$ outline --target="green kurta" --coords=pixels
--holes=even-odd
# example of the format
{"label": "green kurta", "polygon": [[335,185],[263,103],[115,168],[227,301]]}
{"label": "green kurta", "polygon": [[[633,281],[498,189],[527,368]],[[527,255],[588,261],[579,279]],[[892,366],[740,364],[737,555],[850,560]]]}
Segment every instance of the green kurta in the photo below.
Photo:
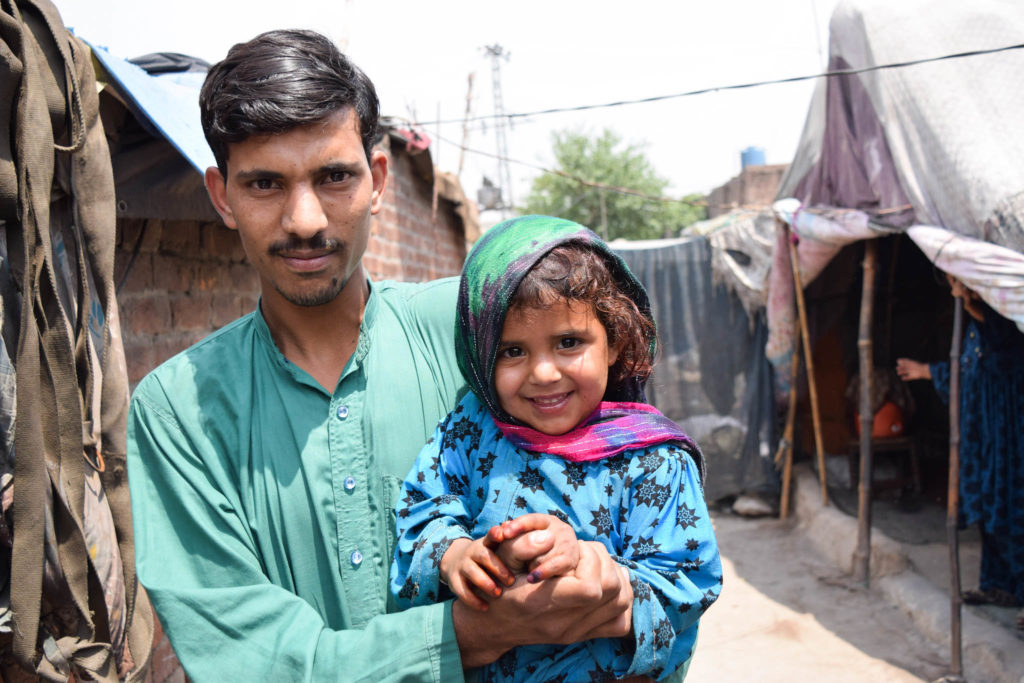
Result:
{"label": "green kurta", "polygon": [[454,358],[453,334],[457,279],[425,284],[372,283],[357,348],[331,395],[279,352],[259,311],[249,314],[163,364],[140,383],[133,396],[129,428],[129,468],[138,573],[189,676],[195,681],[266,680],[384,680],[397,675],[409,680],[452,681],[463,675],[448,602],[392,614],[387,577],[395,542],[394,502],[401,483],[433,428],[455,404],[464,386]]}

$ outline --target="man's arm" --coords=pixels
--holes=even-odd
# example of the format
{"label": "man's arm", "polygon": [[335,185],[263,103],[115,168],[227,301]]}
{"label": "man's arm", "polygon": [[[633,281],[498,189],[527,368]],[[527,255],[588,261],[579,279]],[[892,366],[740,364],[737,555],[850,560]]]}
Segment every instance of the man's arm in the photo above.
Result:
{"label": "man's arm", "polygon": [[[347,619],[361,623],[359,628],[340,630],[328,628],[316,608],[290,591],[268,581],[262,558],[256,550],[255,535],[260,532],[246,524],[228,484],[244,475],[200,458],[202,435],[183,433],[157,387],[147,395],[145,381],[133,403],[129,424],[129,467],[139,576],[150,595],[171,642],[192,680],[225,682],[243,676],[259,680],[319,681],[350,680],[380,681],[395,677],[420,681],[445,681],[462,676],[449,602],[367,619],[353,610]],[[311,563],[324,548],[309,548]],[[344,606],[331,605],[326,609],[341,610]]]}

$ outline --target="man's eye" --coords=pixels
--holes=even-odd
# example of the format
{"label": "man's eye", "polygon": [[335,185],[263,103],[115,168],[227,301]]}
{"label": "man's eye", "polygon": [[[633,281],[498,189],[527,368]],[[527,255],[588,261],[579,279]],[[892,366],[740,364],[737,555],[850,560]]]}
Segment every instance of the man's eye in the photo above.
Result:
{"label": "man's eye", "polygon": [[274,188],[274,180],[267,178],[260,178],[252,181],[252,188],[259,190],[269,190]]}
{"label": "man's eye", "polygon": [[346,171],[334,171],[329,173],[327,177],[328,182],[337,183],[343,182],[349,178],[350,174]]}

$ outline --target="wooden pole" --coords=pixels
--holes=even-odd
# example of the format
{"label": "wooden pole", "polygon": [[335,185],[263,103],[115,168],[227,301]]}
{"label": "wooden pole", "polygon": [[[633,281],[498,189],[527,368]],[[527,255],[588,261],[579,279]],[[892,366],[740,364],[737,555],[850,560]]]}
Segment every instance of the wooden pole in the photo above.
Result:
{"label": "wooden pole", "polygon": [[874,302],[874,287],[877,257],[877,241],[873,239],[866,241],[863,262],[863,278],[858,345],[859,357],[859,417],[860,423],[858,507],[858,527],[857,544],[853,557],[853,579],[868,586],[870,574],[870,558],[872,466],[871,440],[874,416],[871,403],[873,376],[873,352],[872,329]]}
{"label": "wooden pole", "polygon": [[775,460],[777,466],[784,453],[784,460],[782,476],[782,490],[780,504],[780,519],[786,519],[788,514],[791,486],[793,457],[794,453],[794,429],[797,401],[797,384],[798,380],[801,349],[800,339],[797,335],[794,344],[791,373],[791,383],[789,391],[789,401],[785,428]]}
{"label": "wooden pole", "polygon": [[827,482],[825,463],[815,377],[813,366],[813,354],[809,334],[803,290],[802,279],[800,274],[796,242],[790,238],[789,246],[800,325],[803,344],[803,355],[805,362],[811,407],[822,500],[822,504],[826,505],[828,501]]}
{"label": "wooden pole", "polygon": [[959,489],[959,480],[960,420],[959,416],[960,364],[963,310],[963,300],[956,296],[954,304],[954,324],[950,355],[949,420],[949,462],[946,527],[949,551],[950,571],[951,645],[951,671],[954,676],[962,676],[961,588],[958,549],[957,520]]}

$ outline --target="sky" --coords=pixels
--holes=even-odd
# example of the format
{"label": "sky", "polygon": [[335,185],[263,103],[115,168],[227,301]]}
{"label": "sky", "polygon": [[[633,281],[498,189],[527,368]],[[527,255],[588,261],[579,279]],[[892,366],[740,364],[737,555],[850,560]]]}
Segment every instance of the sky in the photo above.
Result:
{"label": "sky", "polygon": [[[460,154],[469,75],[474,74],[470,116],[493,115],[492,64],[483,46],[500,44],[509,57],[500,62],[502,100],[506,114],[675,94],[705,88],[821,73],[827,61],[829,17],[839,0],[692,0],[619,2],[558,0],[412,2],[404,0],[293,0],[287,2],[216,0],[54,0],[65,22],[81,37],[125,59],[160,50],[185,53],[216,62],[232,45],[274,28],[312,28],[332,38],[375,81],[383,114],[423,123],[437,167],[453,173],[463,164],[460,178],[467,195],[474,198],[484,175],[497,180],[498,161],[471,151]],[[521,163],[510,163],[514,201],[521,202],[539,171],[532,166],[554,167],[551,142],[554,131],[571,130],[597,135],[607,128],[644,149],[656,172],[669,181],[669,196],[709,192],[740,172],[740,152],[750,146],[763,148],[767,164],[788,163],[795,152],[815,82],[805,81],[617,107],[517,118],[506,134],[508,157]],[[493,121],[470,123],[466,148],[494,154],[498,148]]]}

